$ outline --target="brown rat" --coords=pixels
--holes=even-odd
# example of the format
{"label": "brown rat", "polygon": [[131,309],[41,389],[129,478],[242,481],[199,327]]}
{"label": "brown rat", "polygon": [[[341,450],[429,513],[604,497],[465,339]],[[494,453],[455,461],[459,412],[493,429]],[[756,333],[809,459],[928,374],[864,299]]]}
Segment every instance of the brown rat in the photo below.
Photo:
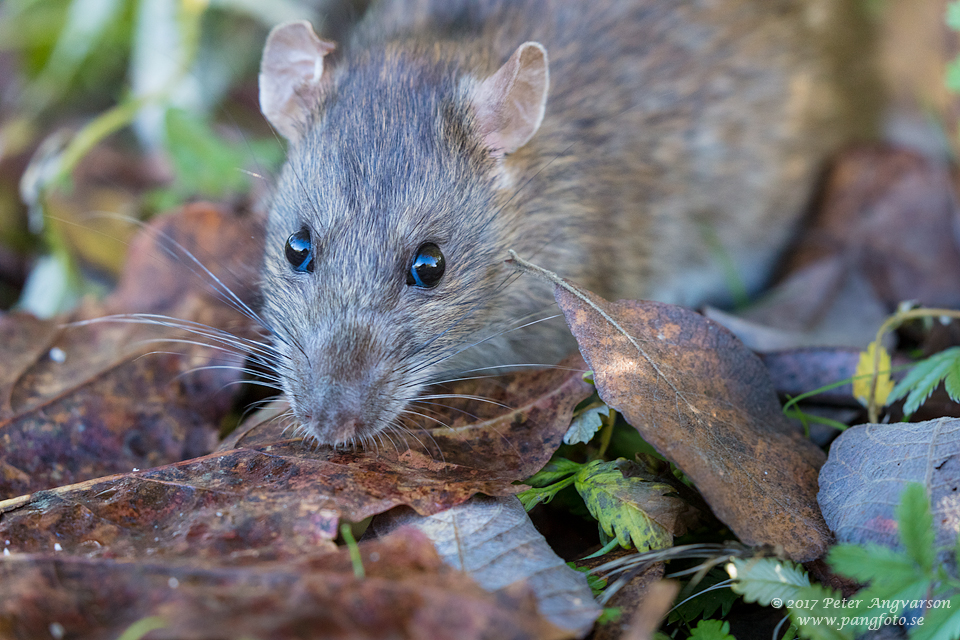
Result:
{"label": "brown rat", "polygon": [[[826,153],[870,124],[870,112],[858,108],[836,76],[836,57],[822,46],[846,2],[835,0],[720,0],[691,2],[546,0],[398,1],[373,6],[341,48],[319,39],[306,22],[278,26],[267,40],[261,68],[260,99],[265,116],[291,144],[272,204],[262,274],[263,315],[276,340],[278,376],[304,434],[323,444],[363,444],[384,430],[404,428],[404,414],[430,414],[414,402],[427,384],[473,368],[555,361],[575,346],[561,322],[538,323],[513,331],[552,304],[551,287],[530,277],[520,278],[505,260],[510,249],[607,297],[649,297],[690,304],[723,291],[723,280],[712,262],[707,235],[720,242],[751,286],[761,282],[804,205]],[[848,77],[850,91],[863,91]]]}

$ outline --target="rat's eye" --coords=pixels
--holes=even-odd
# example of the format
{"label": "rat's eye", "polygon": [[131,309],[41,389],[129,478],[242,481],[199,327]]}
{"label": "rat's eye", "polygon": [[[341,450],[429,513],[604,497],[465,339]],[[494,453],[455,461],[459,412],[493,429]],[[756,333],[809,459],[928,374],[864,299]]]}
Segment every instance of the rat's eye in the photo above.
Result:
{"label": "rat's eye", "polygon": [[301,230],[291,235],[287,240],[285,247],[285,256],[296,272],[314,272],[314,260],[310,230],[304,226]]}
{"label": "rat's eye", "polygon": [[419,247],[407,276],[407,284],[423,288],[433,288],[438,284],[444,274],[445,266],[444,256],[437,245],[432,243],[425,243]]}

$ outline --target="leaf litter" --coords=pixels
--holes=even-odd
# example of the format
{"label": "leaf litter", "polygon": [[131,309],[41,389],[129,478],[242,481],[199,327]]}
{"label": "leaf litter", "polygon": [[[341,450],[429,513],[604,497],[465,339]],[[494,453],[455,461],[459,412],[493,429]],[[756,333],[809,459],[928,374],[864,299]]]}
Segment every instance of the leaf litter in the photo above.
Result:
{"label": "leaf litter", "polygon": [[[57,462],[50,475],[10,462],[18,447],[3,447],[0,480],[20,480],[5,496],[34,493],[0,503],[0,540],[10,538],[12,555],[0,560],[0,572],[52,562],[60,569],[76,565],[136,572],[158,562],[172,572],[185,566],[214,574],[225,561],[237,572],[219,582],[219,599],[244,599],[244,571],[258,572],[270,563],[288,563],[310,554],[334,554],[337,525],[406,504],[429,518],[479,491],[504,497],[519,489],[510,485],[540,469],[559,444],[574,407],[591,392],[579,376],[585,364],[574,361],[536,381],[487,380],[475,395],[492,397],[517,410],[492,411],[490,405],[453,407],[442,423],[415,425],[402,439],[370,452],[311,449],[285,431],[281,407],[250,421],[216,452],[205,455],[230,396],[211,402],[210,389],[237,379],[210,375],[202,384],[181,384],[186,368],[221,357],[192,346],[186,356],[159,354],[144,359],[141,340],[169,338],[171,327],[113,326],[97,323],[69,328],[77,337],[64,339],[59,324],[7,316],[0,324],[14,367],[3,372],[4,410],[18,420],[18,411],[52,412],[63,399],[103,398],[133,396],[147,407],[162,407],[181,396],[200,427],[197,436],[172,435],[168,461],[121,459],[117,469],[79,469]],[[809,518],[811,488],[816,493],[816,470],[822,460],[782,417],[764,369],[726,333],[693,313],[654,303],[606,303],[583,291],[611,319],[630,329],[630,337],[605,334],[598,321],[579,323],[581,346],[595,373],[602,397],[695,483],[715,511],[746,543],[780,545],[796,560],[817,557],[831,538],[821,518]],[[193,291],[181,283],[197,280],[198,265],[181,255],[162,264],[156,256],[164,250],[140,239],[119,291],[102,308],[86,307],[74,319],[87,319],[103,313],[162,313],[209,323],[237,335],[250,328],[249,319],[219,303],[207,284]],[[230,288],[248,301],[256,262],[235,251],[256,233],[248,226],[218,226],[219,213],[204,204],[187,208],[193,218],[207,221],[196,235],[182,235],[181,223],[166,219],[164,248],[174,240],[204,260]],[[135,427],[149,418],[110,405],[103,412],[130,451],[163,449],[163,445],[139,442]],[[64,404],[54,416],[79,415],[70,448],[98,417]],[[568,315],[582,321],[597,309],[579,308],[574,295],[557,294]],[[139,611],[201,611],[204,596],[193,594],[197,608],[182,600]],[[145,599],[155,602],[177,577],[161,573]],[[611,382],[620,374],[646,362],[649,371],[625,385]],[[616,345],[604,367],[592,360],[585,342],[600,350]],[[824,350],[824,362],[841,357],[841,367],[850,367],[851,350]],[[527,432],[517,424],[554,420],[565,425]],[[166,362],[143,370],[144,388],[128,362]],[[108,477],[98,477],[135,466],[150,470]],[[32,437],[50,429],[49,422],[24,430]],[[117,451],[91,437],[90,449]],[[3,421],[0,438],[16,431]],[[190,422],[173,411],[172,424]],[[619,405],[641,399],[629,412]],[[529,392],[510,397],[509,387]],[[171,267],[180,271],[175,277],[164,276]],[[901,281],[885,272],[886,283]],[[950,509],[936,513],[949,520]]]}

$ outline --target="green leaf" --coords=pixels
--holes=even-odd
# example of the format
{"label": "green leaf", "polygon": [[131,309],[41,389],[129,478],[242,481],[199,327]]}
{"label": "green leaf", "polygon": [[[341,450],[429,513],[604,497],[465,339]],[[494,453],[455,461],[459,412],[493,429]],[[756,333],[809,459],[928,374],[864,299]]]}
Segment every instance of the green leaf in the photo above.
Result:
{"label": "green leaf", "polygon": [[944,382],[945,388],[951,400],[955,402],[960,402],[960,358],[954,362],[954,366],[948,372]]}
{"label": "green leaf", "polygon": [[960,31],[960,2],[954,1],[948,3],[946,8],[945,23],[947,26],[956,31]]}
{"label": "green leaf", "polygon": [[[622,617],[623,611],[621,607],[604,607],[600,615],[597,619],[595,624],[601,625],[618,622]],[[665,640],[671,640],[668,636]]]}
{"label": "green leaf", "polygon": [[607,535],[615,536],[622,548],[629,548],[631,541],[638,551],[644,551],[669,547],[674,539],[672,533],[647,513],[652,509],[661,512],[667,512],[671,507],[669,501],[680,499],[665,497],[676,492],[669,484],[649,480],[641,477],[625,477],[621,469],[631,466],[640,467],[634,463],[621,459],[610,462],[596,460],[584,467],[576,476],[576,487],[591,514],[598,520],[602,529]]}
{"label": "green leaf", "polygon": [[925,574],[912,559],[902,552],[879,545],[870,543],[865,545],[841,544],[832,548],[828,556],[828,562],[834,571],[863,583],[881,583],[904,584],[927,578]]}
{"label": "green leaf", "polygon": [[907,396],[907,400],[904,407],[904,413],[909,415],[915,412],[919,407],[932,393],[940,383],[951,371],[955,371],[960,364],[960,347],[952,347],[919,362],[913,368],[893,389],[888,399],[888,404]]}
{"label": "green leaf", "polygon": [[790,616],[801,636],[810,640],[850,640],[854,639],[855,629],[848,625],[849,616],[848,611],[831,605],[842,602],[842,598],[839,593],[817,584],[798,589],[789,603],[794,605],[790,610]]}
{"label": "green leaf", "polygon": [[567,562],[566,565],[574,570],[584,574],[587,580],[589,586],[595,598],[601,595],[608,583],[607,578],[602,578],[590,572],[593,570],[586,566],[579,566],[572,562]]}
{"label": "green leaf", "polygon": [[575,475],[548,486],[540,488],[535,487],[518,493],[517,496],[526,510],[529,511],[538,504],[542,503],[546,504],[553,500],[558,493],[565,488],[575,483]]}
{"label": "green leaf", "polygon": [[603,417],[609,417],[610,409],[604,402],[598,401],[587,406],[575,414],[570,426],[563,439],[564,443],[570,445],[589,442],[604,424]]}
{"label": "green leaf", "polygon": [[538,472],[522,482],[533,487],[544,488],[568,476],[578,472],[585,465],[563,458],[558,457],[553,459]]}
{"label": "green leaf", "polygon": [[768,607],[775,598],[784,602],[794,599],[801,588],[810,586],[809,576],[803,569],[792,563],[771,558],[735,558],[727,566],[727,571],[734,580],[731,589],[743,597],[746,602],[755,602]]}
{"label": "green leaf", "polygon": [[733,636],[729,633],[730,629],[729,622],[718,620],[701,620],[691,633],[690,640],[735,640]]}
{"label": "green leaf", "polygon": [[241,151],[220,138],[203,119],[182,109],[172,108],[167,111],[166,120],[167,145],[177,176],[179,190],[188,195],[201,195],[209,197],[221,197],[229,193],[241,192],[247,188],[248,178],[241,170],[249,152],[245,149]]}
{"label": "green leaf", "polygon": [[896,511],[898,520],[900,537],[908,555],[919,565],[922,570],[933,578],[932,571],[936,553],[934,548],[935,534],[930,504],[925,487],[919,483],[914,482],[908,484],[901,495],[900,503]]}
{"label": "green leaf", "polygon": [[698,618],[710,619],[719,611],[722,618],[726,617],[739,596],[732,590],[727,582],[728,578],[723,571],[718,568],[710,571],[695,587],[699,590],[676,606],[670,616],[671,621],[681,620],[687,623],[691,623]]}
{"label": "green leaf", "polygon": [[960,637],[960,595],[956,595],[946,601],[940,600],[940,608],[928,609],[922,624],[914,626],[910,632],[910,640],[954,640]]}

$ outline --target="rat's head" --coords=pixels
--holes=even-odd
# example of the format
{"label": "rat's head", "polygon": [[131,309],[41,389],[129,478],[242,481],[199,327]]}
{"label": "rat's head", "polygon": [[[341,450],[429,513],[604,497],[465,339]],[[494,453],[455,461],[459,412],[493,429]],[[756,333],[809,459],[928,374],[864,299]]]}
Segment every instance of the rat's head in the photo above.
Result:
{"label": "rat's head", "polygon": [[[260,75],[260,104],[266,117],[291,145],[271,210],[262,277],[265,320],[276,337],[278,377],[305,434],[324,444],[359,443],[398,423],[407,404],[440,373],[470,361],[458,353],[525,312],[507,308],[504,290],[512,272],[504,263],[507,249],[516,248],[517,217],[510,213],[509,167],[505,157],[525,144],[541,124],[547,92],[547,66],[544,48],[535,42],[521,45],[499,70],[484,79],[467,76],[437,48],[386,47],[334,66],[324,63],[334,46],[317,38],[309,24],[300,21],[275,28],[266,43]],[[490,365],[503,356],[489,353],[475,361]]]}

